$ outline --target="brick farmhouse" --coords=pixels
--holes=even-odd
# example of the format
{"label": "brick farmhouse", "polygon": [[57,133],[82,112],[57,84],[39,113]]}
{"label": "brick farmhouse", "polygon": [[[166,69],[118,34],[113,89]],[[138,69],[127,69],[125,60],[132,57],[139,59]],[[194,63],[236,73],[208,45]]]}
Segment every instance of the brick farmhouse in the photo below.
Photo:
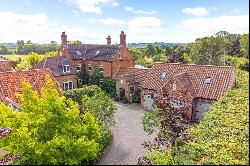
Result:
{"label": "brick farmhouse", "polygon": [[142,107],[146,110],[151,110],[156,107],[155,100],[158,99],[157,106],[165,109],[166,103],[166,95],[171,98],[170,103],[175,109],[187,108],[186,116],[188,120],[192,121],[201,119],[204,112],[206,112],[210,107],[213,101],[218,100],[222,96],[231,88],[235,85],[235,71],[233,67],[225,66],[202,65],[170,63],[154,63],[152,68],[141,71],[137,68],[137,72],[131,70],[127,72],[121,73],[116,83],[118,96],[120,97],[125,95],[129,98],[133,94],[140,90]]}
{"label": "brick farmhouse", "polygon": [[129,52],[126,46],[126,34],[121,30],[120,39],[120,44],[111,44],[111,39],[109,35],[107,38],[107,44],[103,45],[97,44],[70,44],[67,40],[67,35],[63,31],[61,35],[61,40],[62,44],[59,51],[59,55],[56,57],[47,58],[37,64],[33,69],[42,69],[47,68],[51,69],[53,75],[60,84],[63,90],[73,89],[73,88],[77,87],[77,81],[76,74],[80,71],[82,66],[85,65],[87,71],[89,75],[92,75],[94,71],[94,68],[99,67],[104,77],[108,77],[112,78],[117,73],[120,68],[133,68],[134,64],[134,61],[132,56]]}

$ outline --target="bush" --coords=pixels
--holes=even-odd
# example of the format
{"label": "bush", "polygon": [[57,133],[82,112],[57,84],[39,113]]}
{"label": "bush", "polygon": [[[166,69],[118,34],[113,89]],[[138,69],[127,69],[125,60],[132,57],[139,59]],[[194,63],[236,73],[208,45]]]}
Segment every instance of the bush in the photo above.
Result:
{"label": "bush", "polygon": [[8,127],[12,128],[12,132],[1,140],[0,145],[1,149],[11,152],[7,155],[14,156],[22,156],[13,164],[36,165],[44,164],[53,165],[75,165],[83,163],[91,164],[92,161],[97,158],[102,149],[100,145],[102,141],[101,137],[103,134],[98,119],[93,116],[89,111],[84,114],[79,114],[80,112],[78,108],[71,99],[66,100],[64,96],[60,96],[51,80],[47,80],[47,87],[42,89],[40,97],[37,92],[32,90],[31,86],[27,83],[23,83],[23,94],[18,95],[22,102],[21,109],[25,112],[20,112],[14,111],[2,104],[0,104],[0,126],[5,128]]}
{"label": "bush", "polygon": [[102,89],[96,85],[85,85],[81,88],[79,88],[66,91],[63,92],[65,97],[68,99],[70,98],[74,101],[80,104],[81,104],[83,97],[83,95],[87,95],[89,97],[93,97],[93,96],[102,92]]}

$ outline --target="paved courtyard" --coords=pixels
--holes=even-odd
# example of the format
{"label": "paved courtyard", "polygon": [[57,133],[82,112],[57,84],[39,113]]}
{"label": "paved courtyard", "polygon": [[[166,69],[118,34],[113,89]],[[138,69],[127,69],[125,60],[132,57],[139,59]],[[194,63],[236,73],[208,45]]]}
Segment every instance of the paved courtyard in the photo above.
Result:
{"label": "paved courtyard", "polygon": [[113,138],[113,142],[110,146],[105,153],[96,164],[99,165],[132,165],[137,164],[138,158],[146,151],[141,144],[145,141],[153,140],[155,138],[155,134],[149,135],[143,130],[142,119],[144,115],[145,111],[141,108],[139,104],[124,104],[117,102],[118,109],[115,115],[115,119],[116,123],[112,130]]}

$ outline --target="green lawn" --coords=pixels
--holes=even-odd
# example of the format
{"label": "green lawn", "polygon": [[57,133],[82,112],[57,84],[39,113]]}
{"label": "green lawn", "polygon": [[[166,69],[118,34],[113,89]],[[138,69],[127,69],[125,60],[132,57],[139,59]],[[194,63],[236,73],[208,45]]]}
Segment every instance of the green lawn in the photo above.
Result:
{"label": "green lawn", "polygon": [[26,60],[28,57],[28,55],[12,54],[8,54],[6,55],[0,55],[1,56],[5,57],[9,59],[16,60],[18,60],[19,56],[22,60]]}

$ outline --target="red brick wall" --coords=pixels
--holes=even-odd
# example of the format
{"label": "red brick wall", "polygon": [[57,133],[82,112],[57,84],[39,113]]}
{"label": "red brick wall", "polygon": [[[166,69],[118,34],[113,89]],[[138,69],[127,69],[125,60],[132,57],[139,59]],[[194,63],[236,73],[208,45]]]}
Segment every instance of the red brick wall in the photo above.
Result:
{"label": "red brick wall", "polygon": [[77,82],[76,75],[64,75],[66,76],[61,76],[55,77],[56,80],[59,84],[62,90],[63,88],[63,82],[65,82],[72,81],[74,85],[74,88],[78,87],[77,86]]}
{"label": "red brick wall", "polygon": [[[119,89],[122,88],[126,89],[125,90],[125,95],[128,99],[130,103],[131,102],[133,101],[133,96],[130,95],[130,83],[126,82],[126,80],[122,78],[121,78],[117,80],[116,83],[116,92],[119,98],[120,96],[119,92],[120,93]],[[138,83],[136,83],[132,85],[134,88],[134,93],[137,93],[139,88],[138,87]]]}
{"label": "red brick wall", "polygon": [[[193,100],[192,96],[188,93],[186,88],[177,80],[174,77],[174,79],[168,82],[163,88],[163,93],[168,93],[170,97],[175,97],[184,102],[185,106],[187,106],[187,110],[186,115],[189,120],[192,120],[193,112],[192,114],[193,106]],[[176,90],[173,90],[173,84],[176,84]]]}

